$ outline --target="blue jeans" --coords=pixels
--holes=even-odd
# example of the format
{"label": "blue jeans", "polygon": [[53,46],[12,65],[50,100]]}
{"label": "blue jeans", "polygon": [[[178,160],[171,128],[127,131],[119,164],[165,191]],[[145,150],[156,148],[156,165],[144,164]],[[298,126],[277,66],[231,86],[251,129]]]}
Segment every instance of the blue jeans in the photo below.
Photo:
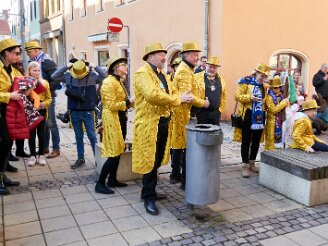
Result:
{"label": "blue jeans", "polygon": [[83,142],[84,134],[82,126],[82,123],[84,123],[87,135],[90,141],[94,156],[95,154],[95,144],[97,143],[97,139],[95,131],[94,115],[94,111],[79,111],[71,110],[70,113],[71,121],[74,129],[77,147],[78,157],[78,159],[84,159],[84,144]]}
{"label": "blue jeans", "polygon": [[48,117],[45,132],[45,136],[44,149],[49,149],[50,135],[50,131],[51,133],[53,150],[58,150],[61,148],[59,147],[60,139],[58,127],[56,122],[55,107],[55,97],[52,97],[52,102],[50,106],[48,108]]}
{"label": "blue jeans", "polygon": [[323,143],[318,143],[320,142],[315,141],[314,145],[312,146],[313,150],[317,151],[321,151],[328,152],[328,145]]}

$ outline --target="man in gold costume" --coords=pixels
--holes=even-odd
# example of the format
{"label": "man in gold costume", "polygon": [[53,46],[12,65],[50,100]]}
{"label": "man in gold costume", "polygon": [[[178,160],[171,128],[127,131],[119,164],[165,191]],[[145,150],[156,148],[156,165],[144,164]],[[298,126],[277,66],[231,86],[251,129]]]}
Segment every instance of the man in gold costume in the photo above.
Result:
{"label": "man in gold costume", "polygon": [[[173,120],[172,139],[171,145],[172,149],[172,173],[170,177],[170,183],[178,183],[181,179],[181,189],[185,189],[185,170],[186,162],[185,164],[186,134],[185,126],[189,123],[191,106],[202,108],[208,108],[209,104],[209,100],[201,98],[201,92],[196,80],[194,73],[194,69],[199,60],[199,51],[197,42],[185,42],[181,52],[182,56],[182,60],[177,69],[174,78],[174,84],[180,94],[181,93],[187,91],[191,91],[191,94],[194,98],[192,105],[188,104],[183,104],[174,108],[172,120]],[[180,172],[180,167],[182,170],[182,175]]]}
{"label": "man in gold costume", "polygon": [[134,80],[133,85],[135,97],[135,114],[133,138],[132,165],[133,172],[143,174],[143,184],[141,196],[144,200],[144,205],[147,213],[154,215],[159,214],[155,201],[166,197],[167,196],[156,192],[157,178],[157,169],[163,164],[167,164],[169,158],[170,140],[171,133],[169,129],[171,106],[177,106],[183,103],[191,103],[193,99],[188,90],[181,94],[175,94],[175,91],[169,79],[162,70],[164,68],[165,58],[167,52],[159,42],[145,47],[145,53],[142,59],[147,62],[134,74]]}

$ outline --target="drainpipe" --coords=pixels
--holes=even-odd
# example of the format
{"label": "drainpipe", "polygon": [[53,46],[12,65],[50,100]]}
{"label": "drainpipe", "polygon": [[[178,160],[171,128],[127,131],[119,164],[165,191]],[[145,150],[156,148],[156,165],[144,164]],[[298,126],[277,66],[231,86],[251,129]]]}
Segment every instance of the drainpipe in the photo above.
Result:
{"label": "drainpipe", "polygon": [[204,37],[204,55],[207,56],[208,56],[208,44],[209,28],[209,0],[205,0],[205,14],[204,25],[205,23],[204,30],[205,28]]}

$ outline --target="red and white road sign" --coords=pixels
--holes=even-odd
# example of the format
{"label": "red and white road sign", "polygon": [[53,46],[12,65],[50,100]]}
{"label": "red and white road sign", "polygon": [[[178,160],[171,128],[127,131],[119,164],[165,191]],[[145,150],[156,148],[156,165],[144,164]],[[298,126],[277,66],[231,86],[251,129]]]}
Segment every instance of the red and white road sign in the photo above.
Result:
{"label": "red and white road sign", "polygon": [[122,23],[121,19],[115,17],[108,20],[108,22],[107,30],[108,30],[114,33],[117,33],[121,31],[123,27],[123,23]]}

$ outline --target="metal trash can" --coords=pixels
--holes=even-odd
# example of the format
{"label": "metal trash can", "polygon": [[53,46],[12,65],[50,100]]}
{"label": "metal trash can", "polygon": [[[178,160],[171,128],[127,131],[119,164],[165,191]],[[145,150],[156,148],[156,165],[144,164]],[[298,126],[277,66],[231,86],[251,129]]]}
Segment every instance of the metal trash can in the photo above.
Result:
{"label": "metal trash can", "polygon": [[186,176],[185,199],[188,204],[197,205],[204,205],[217,202],[219,198],[219,171],[221,163],[221,145],[223,141],[223,133],[220,127],[216,125],[206,124],[190,124],[186,126],[187,132],[186,168]]}

